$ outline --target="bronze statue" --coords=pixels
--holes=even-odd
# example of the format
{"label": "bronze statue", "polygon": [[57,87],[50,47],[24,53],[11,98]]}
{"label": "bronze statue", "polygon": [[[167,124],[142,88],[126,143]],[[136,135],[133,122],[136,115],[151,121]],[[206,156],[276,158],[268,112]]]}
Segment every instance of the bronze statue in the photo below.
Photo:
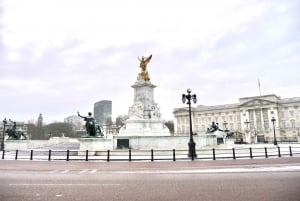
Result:
{"label": "bronze statue", "polygon": [[79,117],[83,118],[86,123],[85,125],[87,134],[90,136],[103,136],[102,132],[101,131],[100,127],[96,122],[95,118],[93,117],[91,112],[88,113],[88,116],[81,116],[77,111]]}
{"label": "bronze statue", "polygon": [[9,121],[13,124],[12,128],[8,128],[6,131],[6,133],[8,133],[9,138],[7,139],[12,140],[20,140],[22,136],[24,140],[25,138],[26,140],[26,137],[24,133],[22,132],[24,131],[17,130],[17,128],[16,121],[12,121],[10,118]]}
{"label": "bronze statue", "polygon": [[152,53],[150,56],[146,58],[142,56],[142,58],[141,60],[138,56],[138,59],[140,62],[141,73],[139,73],[139,77],[140,75],[145,81],[149,81],[150,79],[147,69],[147,65],[150,61],[152,57]]}

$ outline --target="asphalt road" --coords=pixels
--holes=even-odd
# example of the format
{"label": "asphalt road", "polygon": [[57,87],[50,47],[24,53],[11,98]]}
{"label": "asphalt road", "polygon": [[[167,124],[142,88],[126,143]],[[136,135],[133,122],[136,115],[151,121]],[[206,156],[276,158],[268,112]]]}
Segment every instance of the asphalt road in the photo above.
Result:
{"label": "asphalt road", "polygon": [[202,161],[160,162],[71,162],[5,161],[0,161],[0,201],[50,201],[54,200],[75,201],[127,200],[164,201],[186,201],[190,200],[213,201],[248,201],[252,200],[267,201],[300,201],[300,157],[282,158],[246,160]]}

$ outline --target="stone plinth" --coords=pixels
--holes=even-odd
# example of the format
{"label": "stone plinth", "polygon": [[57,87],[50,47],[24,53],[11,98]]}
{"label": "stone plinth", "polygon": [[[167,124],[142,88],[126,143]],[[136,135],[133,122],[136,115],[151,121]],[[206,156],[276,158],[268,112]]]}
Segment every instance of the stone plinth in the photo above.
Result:
{"label": "stone plinth", "polygon": [[125,124],[120,130],[118,135],[121,136],[170,136],[169,129],[164,125],[164,121],[161,118],[160,109],[157,104],[154,100],[154,88],[157,87],[149,81],[145,81],[140,75],[132,88],[134,88],[134,103],[129,109],[128,115],[129,119],[125,123]]}
{"label": "stone plinth", "polygon": [[8,151],[23,150],[27,150],[29,148],[30,140],[6,140],[5,143],[5,150]]}
{"label": "stone plinth", "polygon": [[[118,147],[119,140],[128,140],[128,147],[122,147],[125,148],[130,148],[136,150],[170,150],[174,149],[181,150],[187,150],[188,148],[189,136],[130,136],[126,137],[116,136],[114,138],[114,149],[117,149]],[[216,136],[210,135],[212,136],[204,135],[202,136],[194,136],[194,140],[196,144],[196,148],[198,149],[201,147],[213,146],[217,145],[217,140]]]}
{"label": "stone plinth", "polygon": [[102,151],[113,150],[113,141],[112,139],[104,138],[81,138],[79,139],[80,145],[80,153],[79,151],[78,155],[84,155],[86,150],[89,150],[89,155],[95,155],[96,151]]}

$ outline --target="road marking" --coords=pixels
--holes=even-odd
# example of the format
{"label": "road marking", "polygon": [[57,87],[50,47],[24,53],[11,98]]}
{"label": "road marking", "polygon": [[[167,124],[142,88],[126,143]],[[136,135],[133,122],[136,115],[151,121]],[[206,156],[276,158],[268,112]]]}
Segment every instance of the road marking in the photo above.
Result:
{"label": "road marking", "polygon": [[147,170],[127,171],[116,171],[113,173],[124,174],[183,174],[204,173],[237,173],[258,172],[280,172],[284,171],[285,172],[289,172],[300,171],[300,166],[276,166],[274,167],[251,167],[231,168],[225,168],[205,169],[194,169],[174,170],[158,170],[160,169],[152,170]]}
{"label": "road marking", "polygon": [[48,173],[52,174],[57,173],[59,170],[53,170]]}
{"label": "road marking", "polygon": [[81,174],[86,173],[90,170],[89,169],[85,169],[79,172]]}
{"label": "road marking", "polygon": [[62,174],[68,173],[70,170],[67,169],[60,172]]}
{"label": "road marking", "polygon": [[46,184],[48,183],[44,184],[39,184],[31,183],[33,184],[25,183],[23,184],[9,184],[9,186],[120,186],[121,184],[114,183],[110,184],[80,184],[66,183],[62,183],[56,184],[52,183]]}
{"label": "road marking", "polygon": [[97,172],[97,169],[93,169],[88,173],[92,174]]}

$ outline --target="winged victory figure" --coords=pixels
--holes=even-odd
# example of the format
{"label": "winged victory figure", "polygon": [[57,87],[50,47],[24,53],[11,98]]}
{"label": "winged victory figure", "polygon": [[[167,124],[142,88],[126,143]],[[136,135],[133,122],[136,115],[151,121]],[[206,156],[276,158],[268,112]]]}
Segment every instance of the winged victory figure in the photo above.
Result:
{"label": "winged victory figure", "polygon": [[141,73],[139,73],[139,77],[140,75],[145,81],[149,81],[150,79],[147,69],[147,65],[150,61],[152,57],[152,53],[150,56],[146,58],[142,56],[141,60],[138,56],[138,58],[140,62]]}

